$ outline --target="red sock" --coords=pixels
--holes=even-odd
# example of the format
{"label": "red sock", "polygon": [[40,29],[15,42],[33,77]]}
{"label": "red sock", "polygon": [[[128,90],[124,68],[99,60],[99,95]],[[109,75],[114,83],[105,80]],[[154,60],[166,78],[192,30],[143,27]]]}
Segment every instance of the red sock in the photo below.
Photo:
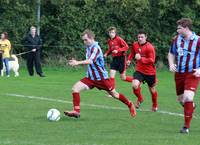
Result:
{"label": "red sock", "polygon": [[119,93],[119,100],[128,106],[130,106],[130,102],[123,94]]}
{"label": "red sock", "polygon": [[133,88],[133,91],[136,96],[138,99],[138,101],[142,102],[143,100],[143,98],[141,92],[141,88],[139,87],[136,89]]}
{"label": "red sock", "polygon": [[133,78],[134,77],[128,76],[127,75],[125,81],[130,82],[132,82]]}
{"label": "red sock", "polygon": [[110,78],[111,82],[113,87],[115,88],[115,78]]}
{"label": "red sock", "polygon": [[153,105],[155,107],[157,107],[158,104],[157,101],[158,94],[157,96],[157,91],[153,92],[151,92]]}
{"label": "red sock", "polygon": [[194,110],[193,102],[185,102],[184,107],[184,115],[185,123],[185,127],[190,128],[190,124]]}
{"label": "red sock", "polygon": [[72,92],[73,98],[73,102],[74,110],[78,112],[80,112],[80,94],[75,92],[73,94]]}

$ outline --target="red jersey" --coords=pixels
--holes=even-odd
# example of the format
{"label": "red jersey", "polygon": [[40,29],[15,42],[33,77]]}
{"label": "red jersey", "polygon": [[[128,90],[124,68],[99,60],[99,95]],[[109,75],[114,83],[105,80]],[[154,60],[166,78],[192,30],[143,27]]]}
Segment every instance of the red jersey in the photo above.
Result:
{"label": "red jersey", "polygon": [[156,75],[155,58],[155,49],[153,45],[151,43],[147,42],[145,44],[141,45],[137,42],[134,42],[132,45],[131,52],[128,57],[128,61],[129,60],[131,61],[135,55],[135,54],[139,53],[141,55],[141,59],[140,60],[136,60],[136,63],[135,70],[140,72],[146,75]]}
{"label": "red jersey", "polygon": [[[107,43],[108,43],[108,47],[109,47],[105,54],[108,55],[111,53],[112,53],[112,54],[112,57],[121,56],[125,56],[127,49],[128,51],[128,46],[127,44],[121,37],[117,36],[113,39],[109,39]],[[114,50],[118,50],[118,53],[114,54],[116,53],[113,53],[111,52]]]}

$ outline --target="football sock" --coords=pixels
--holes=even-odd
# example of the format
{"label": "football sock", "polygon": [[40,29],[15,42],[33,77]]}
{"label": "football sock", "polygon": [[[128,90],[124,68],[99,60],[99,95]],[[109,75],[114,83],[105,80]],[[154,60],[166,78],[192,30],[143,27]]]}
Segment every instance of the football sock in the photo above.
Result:
{"label": "football sock", "polygon": [[133,78],[134,77],[128,76],[127,75],[125,81],[130,82],[132,82]]}
{"label": "football sock", "polygon": [[75,111],[80,113],[80,94],[78,93],[74,93],[76,92],[72,93],[73,97],[73,103],[74,109]]}
{"label": "football sock", "polygon": [[123,94],[119,93],[119,100],[125,104],[129,107],[131,102],[126,98]]}
{"label": "football sock", "polygon": [[113,87],[115,88],[115,78],[110,78],[111,82]]}
{"label": "football sock", "polygon": [[190,128],[190,124],[194,110],[193,102],[185,102],[184,107],[184,115],[185,123],[185,127]]}
{"label": "football sock", "polygon": [[157,99],[158,95],[156,90],[155,92],[151,92],[152,98],[152,102],[154,107],[157,107],[158,103],[157,104]]}
{"label": "football sock", "polygon": [[141,88],[139,87],[136,89],[133,88],[133,91],[136,96],[138,99],[138,101],[142,102],[143,100],[143,98],[141,92]]}

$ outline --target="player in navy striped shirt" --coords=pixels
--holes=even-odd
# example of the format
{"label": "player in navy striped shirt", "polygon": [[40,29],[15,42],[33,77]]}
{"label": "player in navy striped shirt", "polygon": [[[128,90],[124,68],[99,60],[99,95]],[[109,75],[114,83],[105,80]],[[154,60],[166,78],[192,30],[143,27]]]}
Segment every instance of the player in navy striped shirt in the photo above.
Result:
{"label": "player in navy striped shirt", "polygon": [[199,36],[194,33],[191,29],[192,25],[192,20],[188,18],[183,18],[177,21],[177,29],[178,35],[174,38],[170,49],[168,54],[169,68],[171,72],[175,72],[176,94],[177,92],[178,100],[184,108],[184,118],[185,122],[183,128],[179,131],[182,133],[189,133],[190,124],[195,107],[195,105],[193,99],[199,83],[200,79],[200,40]]}
{"label": "player in navy striped shirt", "polygon": [[81,64],[88,65],[87,73],[86,77],[82,79],[75,84],[72,89],[73,103],[73,111],[66,111],[64,112],[66,116],[78,118],[80,117],[80,92],[82,91],[91,89],[95,87],[101,90],[101,89],[106,91],[113,97],[119,100],[128,106],[131,115],[133,118],[136,114],[135,108],[132,102],[126,98],[123,94],[117,92],[112,84],[111,80],[109,79],[108,74],[105,68],[103,54],[101,49],[97,42],[95,41],[95,37],[94,33],[90,30],[87,29],[83,32],[82,37],[83,41],[86,46],[86,59],[82,61],[74,60],[70,60],[69,64],[72,66],[80,65]]}

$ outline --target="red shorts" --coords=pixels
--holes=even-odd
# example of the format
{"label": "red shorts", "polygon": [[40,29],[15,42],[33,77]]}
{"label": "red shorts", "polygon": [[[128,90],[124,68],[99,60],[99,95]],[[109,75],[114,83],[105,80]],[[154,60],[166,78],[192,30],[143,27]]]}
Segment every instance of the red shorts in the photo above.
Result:
{"label": "red shorts", "polygon": [[190,90],[195,92],[197,90],[200,79],[200,77],[196,77],[192,74],[194,73],[175,73],[175,79],[176,87],[176,91],[177,95],[180,95],[184,93],[184,90]]}
{"label": "red shorts", "polygon": [[80,80],[80,81],[85,84],[91,89],[95,87],[101,90],[103,90],[110,91],[114,89],[114,86],[112,84],[110,79],[106,79],[97,81],[89,79],[89,78],[86,77]]}

